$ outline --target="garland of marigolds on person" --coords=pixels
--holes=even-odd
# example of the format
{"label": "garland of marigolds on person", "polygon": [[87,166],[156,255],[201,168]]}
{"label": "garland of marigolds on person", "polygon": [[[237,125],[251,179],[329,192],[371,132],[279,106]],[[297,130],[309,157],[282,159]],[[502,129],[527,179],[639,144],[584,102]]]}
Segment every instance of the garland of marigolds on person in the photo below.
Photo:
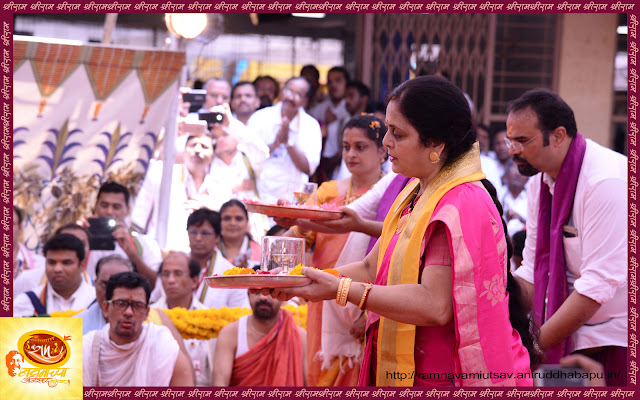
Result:
{"label": "garland of marigolds on person", "polygon": [[[230,323],[246,315],[251,314],[251,309],[235,307],[235,308],[222,307],[218,309],[214,308],[201,310],[187,310],[184,308],[162,309],[171,319],[184,339],[207,339],[216,338],[221,328]],[[292,312],[297,325],[306,329],[307,315],[307,305],[297,306],[283,305],[282,308]],[[54,317],[70,317],[84,310],[69,310],[67,311],[55,311],[49,316]]]}

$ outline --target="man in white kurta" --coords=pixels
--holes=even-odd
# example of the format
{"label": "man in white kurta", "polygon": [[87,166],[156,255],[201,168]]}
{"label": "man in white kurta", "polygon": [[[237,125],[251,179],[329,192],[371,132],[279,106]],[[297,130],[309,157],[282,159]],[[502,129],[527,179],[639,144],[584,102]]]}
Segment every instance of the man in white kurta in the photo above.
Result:
{"label": "man in white kurta", "polygon": [[159,221],[158,216],[158,202],[161,195],[160,190],[162,163],[160,161],[160,168],[154,165],[145,178],[132,213],[133,220],[139,225],[147,226],[147,231],[150,236],[155,236],[160,231],[166,231],[166,247],[181,251],[189,251],[189,243],[185,228],[188,216],[193,210],[203,206],[211,209],[215,208],[214,198],[219,192],[211,174],[209,174],[211,163],[214,158],[214,150],[213,139],[207,135],[188,136],[183,164],[174,164],[172,174],[169,214],[167,221]]}
{"label": "man in white kurta", "polygon": [[[182,252],[171,252],[165,259],[160,268],[160,277],[165,296],[150,307],[161,309],[172,309],[178,307],[190,310],[202,310],[207,308],[193,296],[193,290],[198,283],[200,264]],[[213,365],[213,356],[216,339],[183,339],[193,365],[197,386],[211,386],[211,381]]]}
{"label": "man in white kurta", "polygon": [[149,313],[148,301],[151,290],[148,280],[136,273],[124,272],[112,276],[107,283],[106,299],[102,304],[103,310],[108,316],[109,323],[99,330],[94,330],[83,336],[83,386],[192,386],[194,382],[188,357],[181,353],[178,344],[167,327],[144,322]]}
{"label": "man in white kurta", "polygon": [[269,203],[274,203],[291,191],[289,187],[292,183],[299,184],[307,182],[309,178],[315,171],[320,161],[322,138],[318,122],[303,110],[308,98],[309,84],[304,78],[297,77],[289,80],[281,92],[280,102],[274,106],[265,108],[255,112],[248,121],[248,127],[254,131],[269,148],[270,156],[265,162],[258,184],[258,191],[262,202]]}
{"label": "man in white kurta", "polygon": [[[238,149],[238,142],[233,136],[226,136],[218,139],[216,147],[216,156],[211,165],[210,176],[216,189],[214,194],[215,210],[219,210],[222,205],[231,199],[248,200],[259,200],[257,189],[257,182],[260,175],[260,170],[256,169],[249,157]],[[249,213],[250,231],[254,240],[259,241],[269,228],[268,218],[264,214]]]}
{"label": "man in white kurta", "polygon": [[92,250],[88,261],[87,271],[92,279],[96,279],[95,266],[102,257],[112,254],[117,254],[129,259],[139,273],[146,277],[152,284],[155,282],[159,265],[162,260],[160,249],[156,241],[152,238],[135,232],[131,232],[126,221],[130,212],[129,201],[131,197],[127,188],[115,182],[106,182],[100,187],[94,209],[95,217],[108,218],[115,218],[117,222],[117,227],[112,233],[115,246],[115,250]]}
{"label": "man in white kurta", "polygon": [[57,311],[78,310],[86,309],[95,300],[95,292],[92,286],[83,279],[82,261],[84,257],[84,246],[81,240],[70,234],[61,234],[54,236],[46,242],[43,248],[46,260],[45,274],[47,278],[47,282],[38,286],[35,290],[22,293],[14,299],[13,310],[13,317],[23,317],[47,314]]}
{"label": "man in white kurta", "polygon": [[526,188],[529,178],[519,173],[518,169],[516,164],[511,161],[507,164],[505,172],[503,176],[505,192],[501,198],[499,198],[502,204],[505,221],[507,222],[507,228],[509,235],[513,236],[517,232],[524,230],[527,216],[527,206],[528,202]]}
{"label": "man in white kurta", "polygon": [[317,104],[309,110],[309,114],[317,120],[321,126],[324,142],[322,149],[322,162],[320,166],[325,171],[319,171],[323,180],[331,179],[333,173],[338,164],[342,150],[342,132],[344,124],[353,114],[348,110],[345,98],[349,77],[345,68],[341,67],[332,67],[327,74],[328,92],[328,98]]}

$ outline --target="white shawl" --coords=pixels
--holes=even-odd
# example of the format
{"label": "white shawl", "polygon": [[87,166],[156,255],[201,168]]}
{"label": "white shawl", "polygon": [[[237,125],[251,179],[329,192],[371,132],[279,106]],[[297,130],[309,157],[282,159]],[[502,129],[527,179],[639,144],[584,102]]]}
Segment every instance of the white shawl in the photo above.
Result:
{"label": "white shawl", "polygon": [[[101,330],[90,332],[83,337],[83,381],[85,386],[168,386],[172,377],[180,347],[167,327],[146,322],[139,337],[133,342],[122,345],[116,344],[109,339],[110,324],[105,325]],[[100,341],[100,345],[94,345],[94,338]]]}

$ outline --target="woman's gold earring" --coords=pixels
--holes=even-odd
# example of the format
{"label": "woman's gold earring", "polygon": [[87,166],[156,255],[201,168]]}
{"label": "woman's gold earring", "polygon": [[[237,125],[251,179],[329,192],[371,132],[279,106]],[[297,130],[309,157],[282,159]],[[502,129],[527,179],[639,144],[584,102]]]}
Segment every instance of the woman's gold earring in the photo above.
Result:
{"label": "woman's gold earring", "polygon": [[432,163],[436,163],[439,162],[440,159],[439,154],[434,151],[430,153],[430,156],[429,156]]}

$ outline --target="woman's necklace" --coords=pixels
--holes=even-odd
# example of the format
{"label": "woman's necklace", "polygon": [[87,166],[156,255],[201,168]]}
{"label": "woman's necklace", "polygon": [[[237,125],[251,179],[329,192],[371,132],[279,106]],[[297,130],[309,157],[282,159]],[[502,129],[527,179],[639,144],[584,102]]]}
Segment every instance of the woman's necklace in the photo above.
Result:
{"label": "woman's necklace", "polygon": [[396,235],[400,235],[403,231],[407,225],[408,223],[409,218],[415,206],[416,200],[418,196],[418,194],[420,190],[420,186],[419,184],[413,195],[409,204],[409,212],[401,217],[398,223],[396,230]]}
{"label": "woman's necklace", "polygon": [[[344,205],[347,205],[359,198],[363,194],[359,195],[354,194],[353,187],[353,177],[350,177],[349,184],[345,197],[345,200]],[[380,175],[374,184],[370,185],[367,191],[371,189],[383,176],[383,172],[381,171]]]}

